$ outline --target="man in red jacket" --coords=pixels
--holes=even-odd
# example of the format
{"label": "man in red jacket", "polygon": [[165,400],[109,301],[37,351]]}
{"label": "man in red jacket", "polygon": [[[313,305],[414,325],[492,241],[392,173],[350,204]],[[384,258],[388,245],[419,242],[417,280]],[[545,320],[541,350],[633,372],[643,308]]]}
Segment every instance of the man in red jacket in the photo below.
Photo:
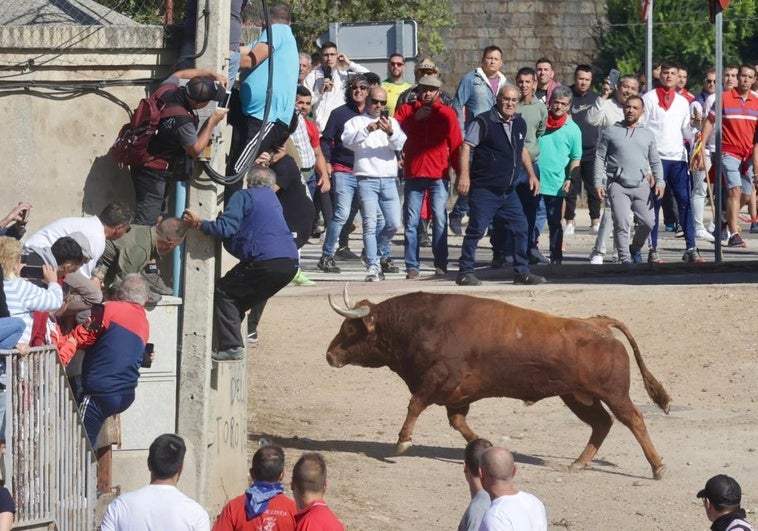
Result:
{"label": "man in red jacket", "polygon": [[426,75],[418,81],[418,98],[415,102],[403,104],[396,112],[395,116],[407,137],[404,149],[405,197],[404,206],[406,279],[416,279],[419,275],[419,260],[418,227],[424,192],[428,190],[431,200],[433,216],[433,229],[432,246],[436,275],[444,275],[447,271],[448,254],[446,205],[449,194],[449,172],[451,165],[456,169],[459,148],[462,142],[462,135],[455,111],[441,102],[439,98],[442,83],[438,77]]}

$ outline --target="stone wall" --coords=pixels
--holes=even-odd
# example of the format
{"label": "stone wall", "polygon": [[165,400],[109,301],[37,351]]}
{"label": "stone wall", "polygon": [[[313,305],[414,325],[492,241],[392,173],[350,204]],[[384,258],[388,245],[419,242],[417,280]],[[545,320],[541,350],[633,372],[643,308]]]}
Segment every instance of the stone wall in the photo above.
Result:
{"label": "stone wall", "polygon": [[452,6],[457,22],[455,26],[444,31],[443,36],[447,45],[445,53],[434,57],[441,70],[447,90],[453,91],[459,79],[466,73],[480,65],[482,49],[493,43],[504,50],[504,63],[503,72],[512,80],[521,66],[534,66],[535,60],[542,56],[550,57],[556,71],[556,81],[571,83],[574,67],[580,63],[591,63],[595,50],[593,31],[599,20],[604,20],[604,3],[591,0],[503,0],[452,0]]}

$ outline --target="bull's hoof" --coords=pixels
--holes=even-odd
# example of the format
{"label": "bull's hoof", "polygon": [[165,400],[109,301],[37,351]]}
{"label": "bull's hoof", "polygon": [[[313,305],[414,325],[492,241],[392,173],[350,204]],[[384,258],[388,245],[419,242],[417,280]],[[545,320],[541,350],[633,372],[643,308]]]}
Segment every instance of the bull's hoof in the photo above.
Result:
{"label": "bull's hoof", "polygon": [[578,460],[575,460],[570,466],[569,464],[569,469],[570,471],[583,470],[587,468],[587,463],[582,462]]}
{"label": "bull's hoof", "polygon": [[653,472],[653,476],[654,480],[661,480],[665,474],[668,468],[664,465],[662,465],[652,470],[654,471]]}
{"label": "bull's hoof", "polygon": [[410,441],[398,441],[395,452],[396,455],[399,455],[407,451],[412,445],[412,441],[408,440]]}

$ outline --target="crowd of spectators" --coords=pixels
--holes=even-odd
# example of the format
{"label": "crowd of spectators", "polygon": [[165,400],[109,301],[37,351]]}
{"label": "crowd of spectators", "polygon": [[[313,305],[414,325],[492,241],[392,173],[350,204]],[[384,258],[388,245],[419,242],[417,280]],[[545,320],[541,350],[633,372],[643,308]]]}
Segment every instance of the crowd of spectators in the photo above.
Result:
{"label": "crowd of spectators", "polygon": [[[564,237],[576,231],[575,210],[578,190],[584,188],[589,206],[589,231],[598,236],[588,262],[602,265],[611,232],[619,263],[642,263],[643,246],[648,245],[647,262],[661,263],[657,248],[660,210],[666,230],[683,232],[685,262],[703,262],[697,240],[744,248],[739,210],[748,207],[750,232],[758,232],[755,167],[758,163],[758,101],[755,66],[727,66],[724,79],[723,158],[713,159],[715,71],[709,70],[697,97],[686,90],[687,70],[670,61],[657,67],[653,89],[643,94],[639,78],[626,72],[597,84],[591,65],[577,65],[571,86],[560,84],[548,57],[519,69],[512,83],[502,71],[502,50],[494,44],[483,49],[481,64],[461,79],[453,96],[444,92],[440,70],[430,57],[415,63],[413,84],[404,79],[406,57],[394,52],[388,59],[386,80],[352,60],[331,41],[320,45],[317,64],[297,49],[287,4],[273,3],[259,39],[249,45],[232,43],[232,78],[187,65],[164,81],[160,88],[165,108],[180,109],[164,115],[148,148],[152,161],[130,167],[137,207],[112,201],[97,216],[61,218],[25,237],[32,205],[22,201],[0,221],[0,347],[26,353],[30,345],[54,344],[65,366],[79,349],[85,352],[78,397],[88,437],[94,447],[103,419],[130,406],[150,335],[144,308],[173,293],[161,277],[161,258],[182,244],[189,228],[218,239],[239,262],[216,283],[214,303],[217,345],[212,358],[221,361],[242,359],[247,348],[240,324],[250,310],[248,343],[255,341],[257,323],[267,300],[289,283],[313,285],[299,268],[299,250],[312,236],[324,237],[319,270],[340,274],[339,260],[363,260],[369,282],[400,271],[389,251],[394,233],[403,231],[405,278],[420,278],[419,247],[430,244],[437,276],[448,274],[448,231],[465,238],[457,278],[458,285],[481,285],[475,274],[475,249],[485,233],[491,234],[492,268],[512,264],[514,283],[539,284],[546,280],[528,271],[531,264],[563,262]],[[226,118],[234,132],[226,173],[244,173],[247,178],[225,188],[225,207],[216,220],[203,220],[188,210],[181,219],[166,215],[171,182],[192,177],[193,162],[211,142],[211,131]],[[258,516],[268,500],[280,495],[284,453],[271,447],[253,459],[253,488],[221,515],[216,529],[238,529],[223,523],[245,512]],[[321,498],[326,487],[326,467],[321,456],[305,455],[294,468],[292,486],[300,513],[291,514],[293,526],[309,520],[337,521]],[[499,482],[511,479],[516,468],[507,450],[491,449],[482,462],[482,484],[492,497]],[[715,165],[723,167],[725,215],[712,232],[703,224],[703,208]],[[357,211],[361,214],[364,251],[358,255],[347,246]],[[177,479],[181,470],[179,441],[155,441],[176,450],[179,469],[154,473],[156,480]],[[196,111],[212,102],[223,103],[231,91],[230,108],[217,107],[201,125]],[[504,509],[490,509],[482,528],[494,528]],[[451,182],[459,196],[448,215]],[[479,471],[466,470],[473,490]],[[547,224],[548,233],[541,252],[538,241]],[[245,3],[237,0],[231,7],[236,13]],[[530,501],[534,515],[542,504]],[[267,62],[275,61],[271,80]]]}

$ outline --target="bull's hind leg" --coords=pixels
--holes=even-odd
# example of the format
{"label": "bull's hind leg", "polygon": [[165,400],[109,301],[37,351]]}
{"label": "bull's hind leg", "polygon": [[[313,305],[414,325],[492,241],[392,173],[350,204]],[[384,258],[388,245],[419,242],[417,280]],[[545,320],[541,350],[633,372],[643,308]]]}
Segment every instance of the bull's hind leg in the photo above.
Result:
{"label": "bull's hind leg", "polygon": [[403,425],[400,431],[396,448],[396,454],[400,454],[406,451],[412,444],[412,433],[416,422],[419,416],[429,404],[417,395],[413,395],[409,403],[408,408],[407,415]]}
{"label": "bull's hind leg", "polygon": [[561,398],[564,402],[579,419],[589,425],[592,429],[590,438],[585,448],[581,454],[571,465],[571,469],[585,469],[595,456],[597,452],[607,435],[613,422],[611,417],[604,408],[599,400],[593,399],[592,403],[588,405],[577,400],[574,395],[562,395]]}
{"label": "bull's hind leg", "polygon": [[658,480],[662,478],[666,471],[665,465],[663,465],[661,456],[656,451],[651,440],[642,414],[627,395],[613,401],[606,400],[607,404],[616,418],[630,429],[641,446],[645,456],[651,466],[654,479]]}
{"label": "bull's hind leg", "polygon": [[465,439],[468,442],[478,438],[477,434],[470,428],[466,421],[466,416],[469,410],[469,405],[456,408],[449,406],[446,407],[450,426],[458,431]]}

